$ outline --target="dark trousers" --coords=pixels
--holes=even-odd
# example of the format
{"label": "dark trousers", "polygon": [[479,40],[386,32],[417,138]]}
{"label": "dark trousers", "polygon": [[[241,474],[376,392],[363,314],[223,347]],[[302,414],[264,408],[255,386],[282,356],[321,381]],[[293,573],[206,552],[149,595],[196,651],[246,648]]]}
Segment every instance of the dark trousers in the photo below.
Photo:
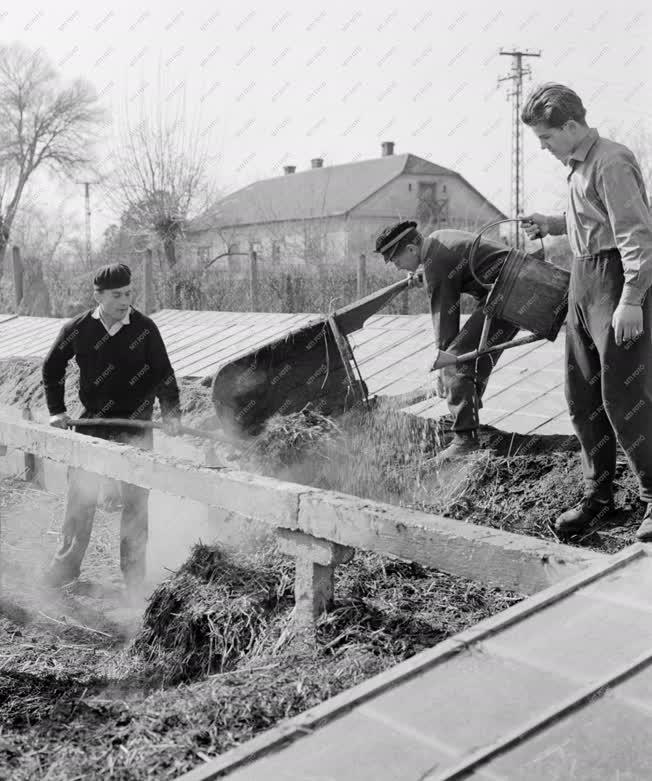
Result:
{"label": "dark trousers", "polygon": [[[68,471],[68,486],[65,513],[62,534],[63,540],[51,563],[51,569],[64,572],[72,578],[77,577],[90,540],[102,476],[72,466]],[[120,563],[125,582],[129,585],[139,585],[144,580],[147,536],[148,532],[148,490],[125,482],[121,482],[122,506],[120,537]],[[79,427],[77,432],[150,450],[153,448],[153,432],[149,430]]]}
{"label": "dark trousers", "polygon": [[587,259],[574,259],[571,274],[566,341],[566,395],[573,424],[581,445],[581,455],[586,495],[590,496],[611,497],[616,464],[617,442],[623,448],[639,483],[640,497],[645,502],[652,502],[652,297],[647,295],[643,305],[643,335],[618,347],[615,341],[611,320],[623,289],[623,271],[619,256],[615,253],[606,257]]}
{"label": "dark trousers", "polygon": [[[475,430],[479,425],[479,411],[482,407],[482,400],[491,372],[504,351],[500,351],[482,356],[478,359],[477,376],[475,372],[475,361],[445,367],[442,372],[447,394],[447,403],[453,419],[452,430],[458,432]],[[470,316],[447,350],[457,356],[478,348],[485,318],[482,309],[484,299]],[[488,336],[487,347],[513,339],[520,329],[504,320],[496,319],[492,321]]]}

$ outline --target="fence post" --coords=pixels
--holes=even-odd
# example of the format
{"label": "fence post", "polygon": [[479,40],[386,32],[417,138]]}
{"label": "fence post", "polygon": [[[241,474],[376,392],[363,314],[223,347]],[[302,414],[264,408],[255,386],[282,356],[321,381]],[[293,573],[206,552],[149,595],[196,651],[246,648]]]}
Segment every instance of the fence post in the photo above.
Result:
{"label": "fence post", "polygon": [[[24,469],[24,479],[29,482],[35,481],[37,471],[36,468],[36,458],[34,454],[26,452],[23,457]],[[24,405],[22,409],[22,418],[27,421],[32,421],[33,419],[31,408],[29,405]]]}
{"label": "fence post", "polygon": [[251,250],[250,255],[250,301],[251,311],[254,312],[258,311],[258,278],[257,255],[256,250]]}
{"label": "fence post", "polygon": [[408,289],[406,288],[401,295],[401,314],[405,315],[409,314],[409,300]]}
{"label": "fence post", "polygon": [[152,249],[146,248],[143,260],[143,308],[144,314],[148,315],[151,314],[153,307],[153,287],[152,264]]}
{"label": "fence post", "polygon": [[12,250],[13,272],[15,308],[18,309],[22,301],[24,292],[23,285],[23,274],[24,270],[20,253],[20,248],[17,246],[13,246]]}
{"label": "fence post", "polygon": [[357,278],[357,298],[363,298],[366,294],[366,257],[364,253],[361,253],[358,259]]}

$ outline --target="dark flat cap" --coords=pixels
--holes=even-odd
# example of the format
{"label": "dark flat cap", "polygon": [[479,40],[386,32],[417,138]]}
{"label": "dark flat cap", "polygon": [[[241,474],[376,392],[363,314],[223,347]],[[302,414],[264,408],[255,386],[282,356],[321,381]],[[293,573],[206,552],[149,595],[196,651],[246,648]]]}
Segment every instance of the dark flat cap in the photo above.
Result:
{"label": "dark flat cap", "polygon": [[121,288],[129,285],[131,281],[131,270],[126,264],[116,263],[101,267],[97,272],[94,278],[94,284],[95,290],[100,291]]}
{"label": "dark flat cap", "polygon": [[383,255],[385,262],[389,262],[397,250],[402,239],[411,237],[411,234],[416,237],[417,229],[417,223],[413,221],[402,221],[387,227],[378,237],[376,241],[375,251]]}

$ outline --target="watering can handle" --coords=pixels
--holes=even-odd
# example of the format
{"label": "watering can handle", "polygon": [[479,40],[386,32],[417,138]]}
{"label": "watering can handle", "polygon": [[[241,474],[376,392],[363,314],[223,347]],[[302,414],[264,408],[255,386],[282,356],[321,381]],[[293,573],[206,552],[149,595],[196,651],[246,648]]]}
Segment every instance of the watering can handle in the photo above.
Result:
{"label": "watering can handle", "polygon": [[[468,260],[469,264],[469,268],[474,279],[480,286],[488,290],[491,290],[492,284],[484,282],[477,275],[474,268],[475,256],[476,251],[483,233],[492,228],[500,224],[508,222],[521,222],[523,221],[515,218],[507,218],[505,219],[497,220],[487,224],[480,229],[475,238],[470,248]],[[542,248],[545,254],[545,248],[542,237],[539,237],[541,242]]]}

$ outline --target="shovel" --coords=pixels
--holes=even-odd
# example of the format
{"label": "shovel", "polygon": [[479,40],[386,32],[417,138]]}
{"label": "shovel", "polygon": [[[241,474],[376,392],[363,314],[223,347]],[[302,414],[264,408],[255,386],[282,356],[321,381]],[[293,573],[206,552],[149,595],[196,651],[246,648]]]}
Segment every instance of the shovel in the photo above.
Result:
{"label": "shovel", "polygon": [[[157,422],[141,420],[116,418],[87,418],[83,419],[74,419],[67,422],[70,427],[98,426],[115,427],[130,427],[142,429],[155,429],[164,430],[164,424]],[[206,431],[182,425],[179,430],[180,434],[201,438],[225,444],[232,444],[229,440]]]}

